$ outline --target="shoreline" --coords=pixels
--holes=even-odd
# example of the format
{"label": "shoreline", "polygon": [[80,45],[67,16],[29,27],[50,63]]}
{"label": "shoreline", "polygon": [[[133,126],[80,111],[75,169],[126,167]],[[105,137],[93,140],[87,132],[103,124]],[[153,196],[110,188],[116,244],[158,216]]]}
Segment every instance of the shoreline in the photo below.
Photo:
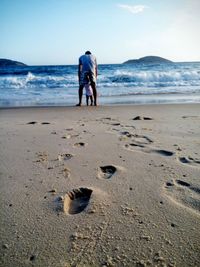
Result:
{"label": "shoreline", "polygon": [[181,103],[128,103],[104,104],[100,104],[97,106],[88,106],[84,103],[81,107],[76,106],[76,104],[72,105],[50,105],[26,106],[11,106],[3,107],[5,106],[0,106],[0,110],[4,110],[23,109],[63,109],[78,108],[76,109],[86,108],[90,109],[95,108],[110,108],[114,107],[118,108],[123,107],[135,107],[140,106],[144,107],[163,106],[181,106],[196,105],[200,105],[200,103],[198,102],[189,102],[185,103],[179,102]]}
{"label": "shoreline", "polygon": [[[99,96],[97,100],[102,106],[129,105],[155,105],[159,104],[163,105],[168,104],[185,104],[200,103],[200,93],[192,94],[194,93],[172,94],[167,93],[165,94],[140,94],[112,96]],[[57,99],[53,100],[55,102],[47,101],[45,102],[44,98],[42,103],[38,102],[34,103],[33,101],[26,102],[21,99],[20,101],[13,101],[8,104],[8,100],[0,102],[0,109],[4,108],[33,107],[62,107],[75,106],[78,100],[77,96],[74,96],[69,99],[65,99],[65,101],[61,101]],[[83,94],[83,107],[85,104],[85,97]],[[20,105],[15,103],[22,103]]]}
{"label": "shoreline", "polygon": [[0,236],[0,265],[6,267],[36,266],[69,267],[75,266],[84,267],[113,266],[117,267],[128,266],[175,266],[200,266],[199,256],[200,210],[200,182],[199,178],[200,162],[200,127],[200,104],[192,104],[120,105],[89,107],[85,106],[79,107],[38,107],[0,108],[1,147],[0,176]]}

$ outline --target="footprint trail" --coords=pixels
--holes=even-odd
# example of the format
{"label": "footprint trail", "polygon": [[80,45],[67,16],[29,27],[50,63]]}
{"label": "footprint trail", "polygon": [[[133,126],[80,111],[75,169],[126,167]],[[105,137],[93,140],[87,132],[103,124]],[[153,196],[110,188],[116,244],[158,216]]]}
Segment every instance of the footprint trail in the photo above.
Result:
{"label": "footprint trail", "polygon": [[178,179],[172,182],[168,182],[165,184],[165,188],[166,194],[172,201],[186,208],[188,208],[193,211],[194,211],[200,215],[200,187],[195,185],[193,185],[185,181]]}

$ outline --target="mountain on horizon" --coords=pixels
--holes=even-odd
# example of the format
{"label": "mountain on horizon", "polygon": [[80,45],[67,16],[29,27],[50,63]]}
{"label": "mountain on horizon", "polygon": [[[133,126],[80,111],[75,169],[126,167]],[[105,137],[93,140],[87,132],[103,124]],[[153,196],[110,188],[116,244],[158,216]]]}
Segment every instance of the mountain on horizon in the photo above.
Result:
{"label": "mountain on horizon", "polygon": [[0,65],[1,67],[10,66],[27,66],[27,65],[21,62],[15,61],[8,59],[0,59]]}
{"label": "mountain on horizon", "polygon": [[130,64],[137,63],[150,64],[154,63],[152,64],[168,63],[173,63],[173,62],[167,59],[157,56],[147,56],[137,59],[131,59],[124,62],[123,64]]}

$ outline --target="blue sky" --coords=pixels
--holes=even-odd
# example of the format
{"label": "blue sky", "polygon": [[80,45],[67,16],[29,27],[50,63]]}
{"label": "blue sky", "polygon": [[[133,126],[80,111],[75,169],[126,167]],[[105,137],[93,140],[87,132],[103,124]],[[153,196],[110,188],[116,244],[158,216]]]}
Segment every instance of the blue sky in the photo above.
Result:
{"label": "blue sky", "polygon": [[130,59],[142,57],[148,55],[158,55],[176,61],[200,61],[200,15],[199,17],[200,4],[200,0],[86,0],[0,0],[0,34],[1,38],[0,47],[0,58],[7,58],[20,61],[30,65],[55,64],[77,64],[79,56],[87,50],[91,50],[96,56],[99,63],[120,63]]}

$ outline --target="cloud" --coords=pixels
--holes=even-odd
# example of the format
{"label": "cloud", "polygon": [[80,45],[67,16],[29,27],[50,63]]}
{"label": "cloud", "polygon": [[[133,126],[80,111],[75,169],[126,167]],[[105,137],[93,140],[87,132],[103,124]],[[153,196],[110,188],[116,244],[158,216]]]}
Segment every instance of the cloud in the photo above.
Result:
{"label": "cloud", "polygon": [[148,8],[148,6],[142,5],[130,5],[122,4],[118,4],[118,8],[119,7],[128,11],[134,14],[139,13],[144,11],[144,9]]}

